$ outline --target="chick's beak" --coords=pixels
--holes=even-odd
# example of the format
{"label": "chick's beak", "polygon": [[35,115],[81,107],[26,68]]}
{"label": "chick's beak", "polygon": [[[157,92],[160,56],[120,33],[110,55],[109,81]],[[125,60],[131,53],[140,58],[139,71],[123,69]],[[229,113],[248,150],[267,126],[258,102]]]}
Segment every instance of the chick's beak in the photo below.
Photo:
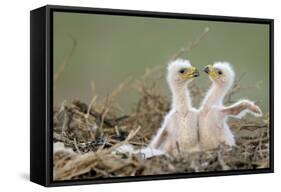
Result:
{"label": "chick's beak", "polygon": [[197,69],[198,68],[192,67],[190,73],[191,77],[198,77],[199,75],[199,73]]}
{"label": "chick's beak", "polygon": [[216,71],[214,67],[215,66],[209,65],[208,65],[202,70],[205,72],[213,79],[215,80],[220,78],[220,76]]}
{"label": "chick's beak", "polygon": [[206,73],[209,74],[210,70],[210,65],[208,65],[202,70]]}
{"label": "chick's beak", "polygon": [[198,77],[200,75],[198,70],[196,68],[195,71],[193,73],[193,77]]}

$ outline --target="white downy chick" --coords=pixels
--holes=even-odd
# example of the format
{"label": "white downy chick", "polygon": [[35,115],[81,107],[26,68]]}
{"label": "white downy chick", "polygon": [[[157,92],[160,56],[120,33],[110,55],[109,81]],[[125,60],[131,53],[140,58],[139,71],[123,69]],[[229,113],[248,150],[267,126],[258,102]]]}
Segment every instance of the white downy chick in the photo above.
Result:
{"label": "white downy chick", "polygon": [[225,144],[231,146],[235,146],[235,138],[228,125],[227,120],[229,116],[240,118],[244,116],[248,112],[256,116],[261,116],[262,112],[258,106],[251,101],[245,99],[237,102],[230,106],[223,106],[224,97],[233,85],[235,77],[234,71],[229,63],[225,62],[218,62],[213,65],[209,65],[205,67],[204,71],[208,74],[212,84],[205,97],[199,109],[199,126],[200,144],[203,149],[209,149],[218,147],[221,144]]}

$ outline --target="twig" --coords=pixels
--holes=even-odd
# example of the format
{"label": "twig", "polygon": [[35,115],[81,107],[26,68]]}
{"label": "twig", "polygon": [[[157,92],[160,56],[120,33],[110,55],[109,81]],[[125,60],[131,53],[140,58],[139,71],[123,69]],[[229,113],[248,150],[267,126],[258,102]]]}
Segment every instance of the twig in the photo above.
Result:
{"label": "twig", "polygon": [[205,27],[203,31],[197,38],[197,40],[196,38],[194,42],[193,40],[189,45],[189,46],[181,48],[172,58],[171,60],[174,60],[180,57],[182,54],[190,52],[190,51],[198,45],[203,38],[209,31],[209,27]]}
{"label": "twig", "polygon": [[226,99],[227,103],[231,103],[232,101],[232,96],[240,90],[241,88],[239,85],[239,84],[246,74],[246,72],[243,73],[236,79],[232,88],[228,94],[226,95]]}
{"label": "twig", "polygon": [[74,138],[74,145],[77,151],[77,153],[81,154],[81,151],[79,149],[79,147],[78,147],[76,138]]}
{"label": "twig", "polygon": [[93,106],[93,105],[95,102],[97,98],[97,96],[94,96],[91,101],[89,105],[87,110],[86,117],[88,118],[91,110]]}
{"label": "twig", "polygon": [[223,157],[222,153],[223,149],[222,147],[217,153],[217,156],[220,167],[221,165],[222,170],[229,170],[230,168],[225,162],[223,158]]}
{"label": "twig", "polygon": [[254,125],[244,125],[240,127],[240,130],[243,129],[251,131],[254,131],[261,128],[268,128],[268,125],[266,124],[261,125],[257,125],[253,124]]}
{"label": "twig", "polygon": [[54,86],[55,86],[57,81],[61,75],[67,65],[68,64],[71,57],[74,53],[75,50],[77,46],[77,41],[74,39],[72,39],[73,43],[72,47],[68,54],[65,57],[62,64],[60,66],[57,72],[57,73],[54,74]]}
{"label": "twig", "polygon": [[135,136],[139,131],[141,129],[140,125],[136,130],[132,130],[129,134],[125,140],[118,143],[111,148],[111,151],[113,151],[119,147],[124,144],[127,144],[134,136],[135,138]]}

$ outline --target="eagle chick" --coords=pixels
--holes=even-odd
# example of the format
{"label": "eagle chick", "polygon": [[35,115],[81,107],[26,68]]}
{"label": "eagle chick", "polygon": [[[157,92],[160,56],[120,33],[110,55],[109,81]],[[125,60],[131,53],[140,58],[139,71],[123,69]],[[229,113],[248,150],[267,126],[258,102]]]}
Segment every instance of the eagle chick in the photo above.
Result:
{"label": "eagle chick", "polygon": [[172,104],[171,109],[165,117],[163,122],[156,135],[152,140],[148,147],[163,150],[169,154],[176,155],[180,151],[190,151],[196,149],[198,146],[199,139],[198,141],[198,110],[192,107],[191,102],[191,97],[189,93],[188,86],[189,84],[194,78],[199,76],[199,73],[196,68],[192,66],[188,60],[181,59],[177,59],[169,63],[167,70],[167,81],[169,86],[172,93]]}
{"label": "eagle chick", "polygon": [[233,85],[235,77],[235,74],[230,64],[226,62],[218,62],[213,65],[209,65],[205,67],[204,71],[208,74],[212,84],[205,97],[199,109],[199,124],[200,146],[204,149],[216,148],[221,144],[225,144],[231,146],[235,146],[235,139],[227,123],[228,116],[231,116],[237,118],[243,117],[246,113],[250,113],[256,116],[261,116],[262,112],[258,106],[251,101],[244,99],[237,102],[232,105],[228,106],[224,106],[223,103],[224,98],[227,93]]}

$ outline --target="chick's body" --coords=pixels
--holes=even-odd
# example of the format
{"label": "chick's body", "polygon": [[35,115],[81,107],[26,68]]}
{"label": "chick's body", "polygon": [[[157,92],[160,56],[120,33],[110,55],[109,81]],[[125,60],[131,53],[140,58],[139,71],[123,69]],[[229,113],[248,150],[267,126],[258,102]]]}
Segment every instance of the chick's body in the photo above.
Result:
{"label": "chick's body", "polygon": [[209,149],[218,147],[221,144],[225,144],[231,146],[235,145],[235,141],[234,136],[231,131],[227,123],[227,118],[226,116],[221,110],[218,106],[213,106],[208,109],[209,110],[201,111],[199,114],[199,124],[200,130],[199,128],[200,141],[201,147],[204,149]]}
{"label": "chick's body", "polygon": [[185,115],[186,114],[183,114],[175,113],[175,119],[177,119],[178,127],[177,140],[178,138],[178,147],[180,151],[184,151],[186,150],[191,151],[197,149],[198,145],[198,139],[199,141],[198,134],[198,114],[197,110],[191,110],[190,112]]}
{"label": "chick's body", "polygon": [[176,155],[179,151],[183,152],[188,151],[192,151],[192,150],[197,148],[198,142],[198,129],[197,122],[198,114],[196,110],[185,113],[185,114],[177,112],[176,110],[172,110],[167,115],[164,121],[165,125],[161,131],[160,130],[158,134],[165,132],[164,134],[167,134],[167,137],[158,148],[164,150],[171,154]]}

